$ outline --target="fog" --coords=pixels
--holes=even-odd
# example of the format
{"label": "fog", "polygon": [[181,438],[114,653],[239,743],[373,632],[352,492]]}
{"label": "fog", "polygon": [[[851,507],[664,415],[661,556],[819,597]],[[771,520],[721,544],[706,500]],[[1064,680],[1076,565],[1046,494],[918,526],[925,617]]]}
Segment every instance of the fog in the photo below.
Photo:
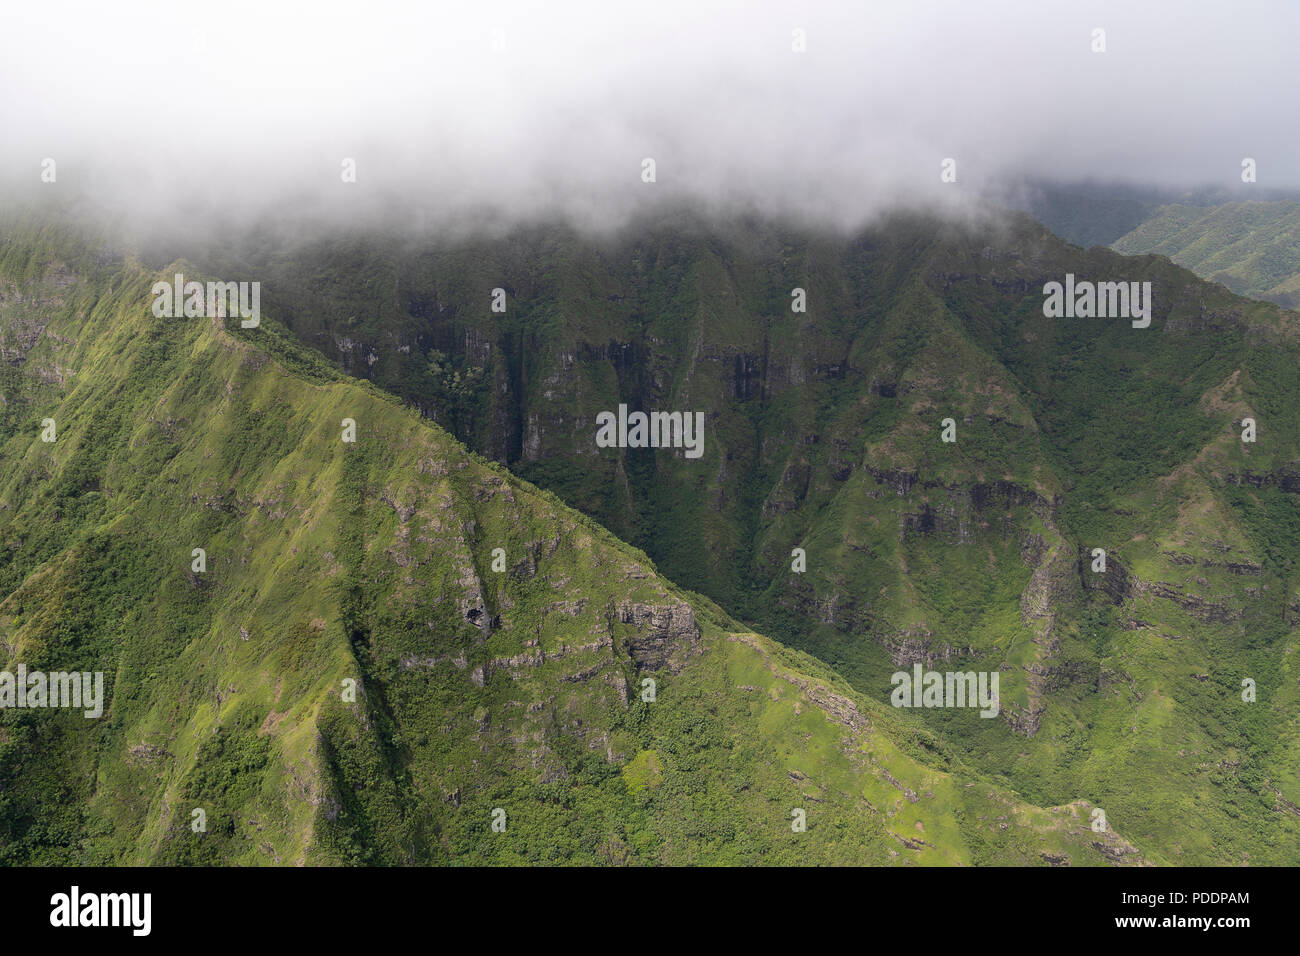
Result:
{"label": "fog", "polygon": [[[638,209],[678,200],[705,210],[748,208],[851,227],[894,205],[963,204],[978,196],[1003,195],[1023,180],[1109,180],[1162,187],[1239,186],[1243,158],[1256,160],[1259,188],[1300,188],[1300,126],[1295,116],[1300,5],[1288,2],[913,2],[543,2],[275,4],[266,0],[106,3],[101,0],[43,0],[38,4],[8,4],[0,37],[0,183],[5,203],[32,198],[192,228],[311,216],[420,222],[513,220],[560,213],[590,227],[617,223]],[[955,159],[956,182],[939,181],[945,159]],[[645,158],[655,161],[655,183],[642,182]],[[55,182],[41,181],[47,159],[55,160]],[[355,161],[355,182],[344,182],[344,160]],[[1094,52],[1097,28],[1104,30],[1105,52]]]}

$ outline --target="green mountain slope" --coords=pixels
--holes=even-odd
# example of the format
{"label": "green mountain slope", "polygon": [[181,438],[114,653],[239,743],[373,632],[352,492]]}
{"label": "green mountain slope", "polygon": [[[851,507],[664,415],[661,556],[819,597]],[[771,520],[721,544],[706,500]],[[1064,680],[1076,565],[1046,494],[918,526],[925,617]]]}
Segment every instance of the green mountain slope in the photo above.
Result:
{"label": "green mountain slope", "polygon": [[[846,239],[755,220],[717,225],[669,215],[600,241],[549,224],[494,237],[408,240],[377,234],[291,244],[268,236],[202,254],[209,272],[263,277],[277,317],[345,370],[401,395],[478,450],[559,496],[643,549],[670,579],[710,596],[730,614],[827,662],[868,700],[888,701],[891,672],[914,665],[1001,671],[1004,719],[983,720],[963,710],[929,709],[911,715],[949,752],[1047,807],[1088,795],[1149,858],[1174,863],[1293,863],[1300,859],[1296,652],[1300,403],[1297,318],[1271,305],[1243,300],[1160,258],[1069,246],[1023,217],[961,226],[902,216]],[[595,417],[623,403],[632,409],[704,411],[707,437],[699,460],[674,450],[597,448]],[[1155,306],[1150,328],[1134,329],[1128,319],[1046,319],[1042,286],[1070,274],[1082,280],[1152,282]],[[1240,441],[1244,417],[1258,420],[1259,441]],[[807,313],[791,311],[794,289],[807,292]],[[957,442],[940,441],[945,418],[956,422]],[[1091,570],[1095,548],[1108,552],[1105,573]],[[506,312],[490,309],[495,288],[506,290]],[[807,552],[806,571],[791,567],[795,547]],[[1243,680],[1255,682],[1257,700],[1243,701]]]}
{"label": "green mountain slope", "polygon": [[1220,283],[1239,294],[1270,301],[1292,309],[1300,309],[1300,203],[1289,201],[1268,202],[1231,202],[1206,208],[1174,204],[1161,206],[1132,230],[1113,241],[1113,248],[1126,254],[1153,253],[1165,255],[1204,278]]}
{"label": "green mountain slope", "polygon": [[[1085,792],[1043,809],[983,775],[915,718],[853,688],[822,664],[743,628],[712,602],[667,583],[648,558],[557,500],[478,456],[392,398],[335,372],[265,319],[256,331],[205,319],[155,319],[150,310],[152,283],[199,269],[179,261],[158,272],[106,245],[29,224],[6,225],[0,239],[0,667],[105,673],[107,706],[98,720],[68,710],[6,709],[0,713],[0,860],[8,864],[229,863],[1096,863],[1160,861],[1123,838],[1124,823],[1093,833]],[[807,811],[807,832],[792,832],[794,809]],[[342,441],[345,418],[356,423],[356,443]],[[205,549],[206,569],[194,571],[193,548]]]}

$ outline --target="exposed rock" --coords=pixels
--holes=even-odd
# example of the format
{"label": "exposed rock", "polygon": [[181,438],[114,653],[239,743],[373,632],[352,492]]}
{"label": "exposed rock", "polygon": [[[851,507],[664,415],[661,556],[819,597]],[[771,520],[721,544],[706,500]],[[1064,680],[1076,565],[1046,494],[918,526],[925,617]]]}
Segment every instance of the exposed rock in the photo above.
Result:
{"label": "exposed rock", "polygon": [[931,632],[923,627],[913,626],[882,638],[881,643],[890,653],[891,659],[895,665],[901,668],[907,668],[917,663],[922,663],[928,667],[936,662],[970,657],[975,651],[972,647],[953,647],[943,642],[935,642],[932,638]]}
{"label": "exposed rock", "polygon": [[1208,601],[1198,596],[1184,593],[1181,585],[1164,582],[1145,582],[1137,579],[1133,589],[1136,594],[1147,595],[1172,601],[1197,619],[1205,623],[1227,623],[1241,618],[1243,612],[1239,609]]}
{"label": "exposed rock", "polygon": [[1247,471],[1240,474],[1227,474],[1224,479],[1227,483],[1235,485],[1247,485],[1257,488],[1265,488],[1274,487],[1290,494],[1300,494],[1300,474],[1293,471],[1282,471],[1260,474]]}
{"label": "exposed rock", "polygon": [[1120,604],[1134,593],[1131,576],[1124,566],[1113,554],[1106,553],[1106,572],[1092,572],[1092,561],[1091,548],[1080,545],[1078,555],[1078,571],[1082,587],[1087,590],[1100,590],[1106,593],[1113,603]]}
{"label": "exposed rock", "polygon": [[672,673],[678,673],[688,657],[699,651],[700,630],[691,607],[683,602],[659,605],[628,602],[621,602],[614,610],[617,620],[634,628],[636,633],[625,636],[626,647],[638,670],[654,670],[666,668]]}

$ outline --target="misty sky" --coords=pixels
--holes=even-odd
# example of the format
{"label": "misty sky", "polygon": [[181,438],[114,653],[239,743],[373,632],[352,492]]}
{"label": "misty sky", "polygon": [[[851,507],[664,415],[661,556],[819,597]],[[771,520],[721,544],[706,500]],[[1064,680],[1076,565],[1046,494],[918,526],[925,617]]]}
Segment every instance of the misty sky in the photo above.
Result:
{"label": "misty sky", "polygon": [[[701,0],[428,3],[238,0],[108,3],[103,0],[5,1],[0,47],[0,182],[161,213],[211,202],[230,213],[288,201],[342,207],[379,200],[438,208],[492,206],[515,216],[559,207],[578,217],[601,217],[671,194],[851,221],[899,199],[949,197],[1021,177],[1118,179],[1169,187],[1238,184],[1242,157],[1256,158],[1260,187],[1300,188],[1299,55],[1300,2],[1171,2],[712,2]],[[940,162],[956,158],[958,184],[940,185]],[[57,160],[57,184],[39,184],[41,160]],[[343,158],[357,160],[357,183],[340,181]],[[657,183],[641,183],[642,158],[657,162]],[[1106,53],[1092,53],[1092,30],[1106,30]],[[806,30],[807,52],[792,52],[794,29]]]}

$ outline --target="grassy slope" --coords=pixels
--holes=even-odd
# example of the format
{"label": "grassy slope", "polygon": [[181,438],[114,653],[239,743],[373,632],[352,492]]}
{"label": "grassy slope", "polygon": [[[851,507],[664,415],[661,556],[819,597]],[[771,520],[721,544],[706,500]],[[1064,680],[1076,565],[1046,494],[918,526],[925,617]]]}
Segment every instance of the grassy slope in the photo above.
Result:
{"label": "grassy slope", "polygon": [[[899,219],[846,242],[755,223],[737,231],[661,222],[616,242],[592,243],[559,229],[524,230],[506,239],[405,245],[383,238],[285,251],[259,262],[295,331],[357,374],[371,377],[424,407],[470,441],[644,548],[672,579],[710,595],[732,613],[822,658],[871,699],[886,700],[890,671],[916,660],[1001,668],[1007,722],[931,710],[922,719],[945,747],[1047,805],[1086,795],[1140,834],[1149,853],[1175,862],[1295,862],[1300,856],[1297,730],[1295,512],[1288,474],[1300,471],[1300,382],[1295,318],[1272,306],[1244,301],[1155,256],[1126,258],[1104,249],[1078,250],[1023,222],[967,230]],[[651,452],[598,453],[591,440],[595,413],[624,401],[639,408],[706,409],[709,439],[699,462]],[[1157,306],[1151,329],[1133,330],[1125,320],[1045,320],[1041,286],[1069,272],[1083,279],[1153,281]],[[1236,422],[1251,412],[1264,424],[1259,444],[1242,445]],[[1111,553],[1108,575],[1092,576],[1085,558],[1095,546]],[[511,296],[506,316],[488,312],[489,290],[500,284]],[[808,289],[809,313],[790,313],[789,289]],[[957,445],[938,442],[943,417],[959,421]],[[793,546],[808,550],[807,574],[789,572]],[[1243,677],[1259,682],[1258,704],[1240,701]]]}
{"label": "grassy slope", "polygon": [[1204,278],[1220,283],[1239,294],[1275,302],[1291,309],[1300,308],[1300,202],[1280,201],[1272,202],[1233,202],[1207,207],[1172,204],[1159,207],[1139,225],[1113,242],[1113,248],[1124,253],[1154,253],[1164,255]]}
{"label": "grassy slope", "polygon": [[[980,777],[916,721],[854,691],[820,663],[742,629],[710,602],[666,583],[647,558],[556,500],[483,460],[382,393],[339,376],[279,335],[273,323],[248,333],[203,319],[157,320],[148,311],[154,273],[53,230],[25,227],[0,240],[0,615],[4,666],[105,671],[111,703],[101,721],[66,712],[7,711],[0,715],[0,858],[9,863],[645,862],[958,863],[1142,860],[1117,833],[1090,833],[1086,801],[1040,810]],[[808,809],[808,833],[790,832],[791,808]],[[346,677],[363,682],[356,705],[340,699]],[[190,572],[191,548],[207,549],[207,573]],[[657,702],[639,701],[642,678],[658,679]],[[340,441],[342,418],[358,422],[357,444]],[[57,421],[57,442],[38,440],[43,418]],[[490,831],[494,807],[507,810],[507,833]],[[492,548],[506,549],[508,571],[491,571]],[[189,828],[193,808],[207,811],[206,834]]]}

